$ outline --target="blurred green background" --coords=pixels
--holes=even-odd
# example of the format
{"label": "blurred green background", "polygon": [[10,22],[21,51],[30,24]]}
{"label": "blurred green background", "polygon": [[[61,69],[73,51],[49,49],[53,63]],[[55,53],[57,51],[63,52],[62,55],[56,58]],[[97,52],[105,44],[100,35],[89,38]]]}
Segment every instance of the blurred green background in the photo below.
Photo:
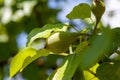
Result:
{"label": "blurred green background", "polygon": [[[0,80],[8,80],[9,74],[9,65],[12,58],[13,57],[17,54],[17,52],[25,47],[26,39],[28,33],[33,29],[37,27],[39,27],[39,28],[46,24],[54,24],[59,22],[57,18],[56,19],[56,14],[61,10],[59,9],[53,9],[48,6],[49,0],[0,0]],[[47,76],[57,67],[57,65],[56,61],[59,57],[61,60],[60,56],[54,56],[50,55],[50,56],[46,58],[46,57],[41,58],[35,61],[26,68],[22,73],[23,74],[19,73],[12,79],[15,80],[46,80]]]}

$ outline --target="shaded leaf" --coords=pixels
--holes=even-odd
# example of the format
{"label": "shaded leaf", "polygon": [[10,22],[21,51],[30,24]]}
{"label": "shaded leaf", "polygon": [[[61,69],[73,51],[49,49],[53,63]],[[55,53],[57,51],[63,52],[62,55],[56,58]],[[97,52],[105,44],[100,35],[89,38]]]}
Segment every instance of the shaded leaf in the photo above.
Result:
{"label": "shaded leaf", "polygon": [[93,35],[89,40],[89,45],[83,50],[82,51],[81,53],[80,51],[80,59],[79,57],[81,69],[87,69],[91,67],[97,63],[105,54],[109,54],[109,52],[111,48],[110,48],[112,44],[113,38],[113,36],[111,30],[108,28],[103,28],[103,29],[99,35]]}
{"label": "shaded leaf", "polygon": [[34,63],[31,63],[30,65],[25,68],[22,72],[22,75],[25,79],[30,80],[46,80],[47,74],[46,73],[46,69],[40,67]]}
{"label": "shaded leaf", "polygon": [[73,77],[72,76],[72,80],[86,80],[84,76],[83,71],[78,67]]}
{"label": "shaded leaf", "polygon": [[116,61],[114,62],[104,62],[101,64],[100,65],[97,69],[97,75],[99,79],[100,80],[120,80],[120,75],[119,77],[120,73],[120,61]]}
{"label": "shaded leaf", "polygon": [[119,27],[112,29],[112,30],[114,34],[114,45],[118,47],[119,45],[120,47],[120,28]]}
{"label": "shaded leaf", "polygon": [[91,10],[89,5],[85,3],[82,3],[78,5],[73,8],[73,9],[66,17],[70,19],[79,19],[90,18],[91,14],[90,12]]}
{"label": "shaded leaf", "polygon": [[67,27],[66,25],[62,24],[57,24],[53,25],[51,24],[47,24],[41,28],[36,28],[32,30],[29,34],[27,38],[28,39],[27,44],[27,46],[30,46],[35,39],[40,38],[48,38],[51,34],[51,32],[56,31],[66,31]]}
{"label": "shaded leaf", "polygon": [[3,80],[4,78],[4,68],[2,67],[0,67],[0,80]]}

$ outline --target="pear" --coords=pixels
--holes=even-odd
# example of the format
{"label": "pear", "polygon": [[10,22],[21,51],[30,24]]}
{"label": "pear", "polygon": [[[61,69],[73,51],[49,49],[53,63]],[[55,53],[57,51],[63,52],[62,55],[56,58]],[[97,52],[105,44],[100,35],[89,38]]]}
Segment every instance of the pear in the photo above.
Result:
{"label": "pear", "polygon": [[67,50],[72,42],[76,40],[75,39],[79,37],[80,36],[80,32],[57,32],[53,34],[47,39],[46,44],[47,49],[48,49],[53,52],[56,53],[62,53],[66,51],[67,51]]}

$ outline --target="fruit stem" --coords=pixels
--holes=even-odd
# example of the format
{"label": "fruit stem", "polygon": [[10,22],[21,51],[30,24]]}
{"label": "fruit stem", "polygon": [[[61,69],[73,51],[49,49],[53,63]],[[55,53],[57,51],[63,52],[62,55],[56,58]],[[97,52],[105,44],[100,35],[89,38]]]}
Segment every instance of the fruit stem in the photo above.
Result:
{"label": "fruit stem", "polygon": [[69,50],[70,54],[73,54],[72,47],[72,45],[70,45]]}
{"label": "fruit stem", "polygon": [[100,21],[97,21],[94,28],[93,33],[94,34],[96,34],[97,26],[99,22]]}

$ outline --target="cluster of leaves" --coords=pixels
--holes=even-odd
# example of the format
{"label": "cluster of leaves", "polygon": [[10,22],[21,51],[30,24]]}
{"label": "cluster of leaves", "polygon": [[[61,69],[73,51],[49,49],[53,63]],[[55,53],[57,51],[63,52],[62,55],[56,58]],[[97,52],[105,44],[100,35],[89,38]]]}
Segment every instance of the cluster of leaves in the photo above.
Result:
{"label": "cluster of leaves", "polygon": [[[72,19],[80,19],[91,18],[91,11],[94,15],[96,19],[95,25],[90,29],[86,29],[76,32],[68,32],[69,26],[70,25],[62,24],[57,24],[53,25],[51,24],[47,24],[41,28],[37,28],[32,30],[29,34],[28,36],[27,47],[19,52],[13,59],[10,66],[10,77],[13,77],[16,73],[20,71],[20,72],[35,60],[41,57],[51,55],[51,54],[65,56],[65,57],[61,65],[54,71],[52,73],[47,79],[50,80],[97,80],[99,79],[102,80],[114,80],[114,79],[118,80],[120,79],[119,75],[120,71],[119,66],[120,60],[115,58],[111,59],[110,60],[110,56],[116,53],[119,54],[120,52],[118,49],[120,46],[120,42],[119,38],[120,34],[120,28],[111,29],[111,28],[102,26],[98,28],[98,24],[105,10],[105,6],[103,2],[100,0],[94,0],[92,6],[89,5],[85,3],[82,3],[74,7],[72,11],[67,15],[67,18]],[[32,44],[39,39],[44,39],[45,41],[45,47],[37,50],[38,49],[33,48]]]}

